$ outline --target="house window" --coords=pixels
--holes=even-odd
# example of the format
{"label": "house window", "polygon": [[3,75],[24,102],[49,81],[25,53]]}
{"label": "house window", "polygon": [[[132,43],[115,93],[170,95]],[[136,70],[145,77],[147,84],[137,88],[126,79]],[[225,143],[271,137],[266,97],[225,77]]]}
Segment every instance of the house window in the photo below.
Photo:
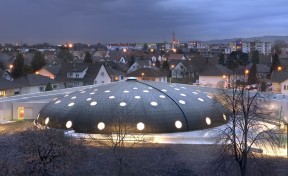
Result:
{"label": "house window", "polygon": [[79,76],[78,72],[76,75],[76,78],[80,77]]}
{"label": "house window", "polygon": [[286,91],[288,86],[284,85],[284,91],[285,89]]}
{"label": "house window", "polygon": [[73,77],[73,73],[70,72],[69,75],[71,77]]}
{"label": "house window", "polygon": [[39,91],[42,92],[44,91],[44,87],[42,85],[40,88],[39,86]]}
{"label": "house window", "polygon": [[101,72],[101,76],[104,77],[104,72]]}
{"label": "house window", "polygon": [[181,64],[180,68],[183,69],[183,66]]}
{"label": "house window", "polygon": [[125,79],[124,78],[124,76],[121,76],[121,80]]}
{"label": "house window", "polygon": [[5,91],[0,91],[0,97],[5,97],[6,93]]}

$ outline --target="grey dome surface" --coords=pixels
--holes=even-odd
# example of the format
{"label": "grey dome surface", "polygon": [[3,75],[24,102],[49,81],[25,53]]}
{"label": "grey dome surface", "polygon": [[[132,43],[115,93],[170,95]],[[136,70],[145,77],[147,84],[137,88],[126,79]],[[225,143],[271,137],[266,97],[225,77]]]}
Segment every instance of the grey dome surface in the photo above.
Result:
{"label": "grey dome surface", "polygon": [[37,123],[53,128],[66,129],[72,129],[79,133],[83,133],[106,134],[111,133],[120,128],[124,129],[128,132],[135,133],[168,133],[181,132],[205,129],[220,125],[226,123],[226,117],[223,106],[215,101],[208,95],[200,91],[198,87],[180,84],[174,84],[131,80],[127,81],[117,82],[88,88],[68,94],[63,97],[55,99],[42,108],[37,118]]}

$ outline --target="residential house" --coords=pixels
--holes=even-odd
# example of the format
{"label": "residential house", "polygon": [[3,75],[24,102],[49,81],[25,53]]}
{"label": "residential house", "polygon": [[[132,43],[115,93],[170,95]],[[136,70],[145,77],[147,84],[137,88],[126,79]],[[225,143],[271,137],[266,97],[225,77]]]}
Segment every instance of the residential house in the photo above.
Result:
{"label": "residential house", "polygon": [[54,90],[57,90],[65,88],[63,82],[54,80],[44,76],[35,74],[30,74],[28,75],[14,80],[15,83],[22,85],[20,93],[23,94],[35,93],[40,92],[44,92],[46,87],[49,82]]}
{"label": "residential house", "polygon": [[171,77],[174,78],[195,78],[199,71],[193,64],[191,61],[190,61],[183,60],[179,61],[177,65],[171,70]]}
{"label": "residential house", "polygon": [[272,84],[272,90],[277,93],[280,93],[288,95],[288,71],[283,71],[277,72],[279,71],[274,71],[272,74],[271,80]]}
{"label": "residential house", "polygon": [[57,75],[56,76],[55,80],[62,81],[64,82],[67,88],[89,85],[112,82],[106,69],[102,63],[96,62],[98,63],[87,64],[89,63],[70,63],[62,64],[61,68]]}
{"label": "residential house", "polygon": [[282,52],[279,56],[279,58],[281,65],[283,69],[284,70],[288,70],[288,52],[287,51],[283,51],[282,49]]}
{"label": "residential house", "polygon": [[140,68],[157,68],[154,66],[153,65],[151,60],[138,60],[136,61],[132,64],[132,65],[127,71],[127,73],[130,73]]}
{"label": "residential house", "polygon": [[37,74],[44,76],[45,76],[51,79],[55,79],[55,78],[61,67],[61,65],[57,65],[53,66],[45,66],[40,69],[41,70],[36,71],[36,75]]}
{"label": "residential house", "polygon": [[199,85],[215,87],[217,87],[219,83],[225,84],[224,85],[225,87],[229,86],[231,78],[232,72],[231,70],[222,65],[215,65],[217,66],[212,66],[202,72],[199,73]]}
{"label": "residential house", "polygon": [[107,70],[109,77],[110,75],[111,81],[112,82],[124,80],[124,76],[125,74],[119,70],[115,69],[110,66],[106,65],[108,66],[105,65],[105,69]]}
{"label": "residential house", "polygon": [[167,78],[168,74],[165,72],[161,71],[157,69],[149,68],[140,68],[135,71],[132,72],[125,75],[125,79],[129,78],[130,77],[134,77],[138,80],[154,81],[159,82],[167,82]]}
{"label": "residential house", "polygon": [[[257,72],[256,74],[257,78],[264,79],[262,78],[267,78],[267,77],[270,73],[270,67],[266,66],[268,65],[260,64],[256,64],[256,68]],[[253,64],[251,63],[247,65],[247,68],[250,70]]]}
{"label": "residential house", "polygon": [[0,78],[0,97],[6,97],[15,95],[20,94],[20,90],[22,86],[23,85],[13,82],[15,81],[10,81],[3,78]]}

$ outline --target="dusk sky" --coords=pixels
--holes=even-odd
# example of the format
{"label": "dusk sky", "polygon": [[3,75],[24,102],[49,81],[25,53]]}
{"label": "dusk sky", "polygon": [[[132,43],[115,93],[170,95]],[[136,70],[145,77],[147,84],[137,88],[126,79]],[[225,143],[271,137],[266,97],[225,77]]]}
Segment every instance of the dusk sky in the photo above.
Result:
{"label": "dusk sky", "polygon": [[177,38],[181,41],[199,40],[222,39],[238,37],[254,37],[266,35],[288,35],[288,0],[0,0],[0,43],[14,43],[18,42],[29,43],[39,43],[46,42],[54,44],[70,42],[94,43],[101,42],[107,43],[112,42],[161,42],[165,39],[171,41],[172,32],[175,31]]}

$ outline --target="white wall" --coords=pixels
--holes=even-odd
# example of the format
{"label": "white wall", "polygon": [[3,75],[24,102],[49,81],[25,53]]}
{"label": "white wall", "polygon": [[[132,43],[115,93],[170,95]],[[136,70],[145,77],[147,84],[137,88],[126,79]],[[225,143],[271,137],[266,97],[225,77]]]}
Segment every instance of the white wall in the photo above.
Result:
{"label": "white wall", "polygon": [[225,79],[221,76],[222,77],[218,76],[199,76],[199,85],[206,86],[217,87],[217,86],[219,82],[224,82],[222,81],[226,82],[228,81],[227,78]]}
{"label": "white wall", "polygon": [[[287,95],[288,95],[288,80],[287,80],[281,83],[281,93]],[[286,90],[284,90],[284,85],[286,85]]]}
{"label": "white wall", "polygon": [[94,79],[94,84],[109,83],[111,82],[111,78],[109,77],[108,73],[103,65],[102,65],[97,75],[95,81]]}

